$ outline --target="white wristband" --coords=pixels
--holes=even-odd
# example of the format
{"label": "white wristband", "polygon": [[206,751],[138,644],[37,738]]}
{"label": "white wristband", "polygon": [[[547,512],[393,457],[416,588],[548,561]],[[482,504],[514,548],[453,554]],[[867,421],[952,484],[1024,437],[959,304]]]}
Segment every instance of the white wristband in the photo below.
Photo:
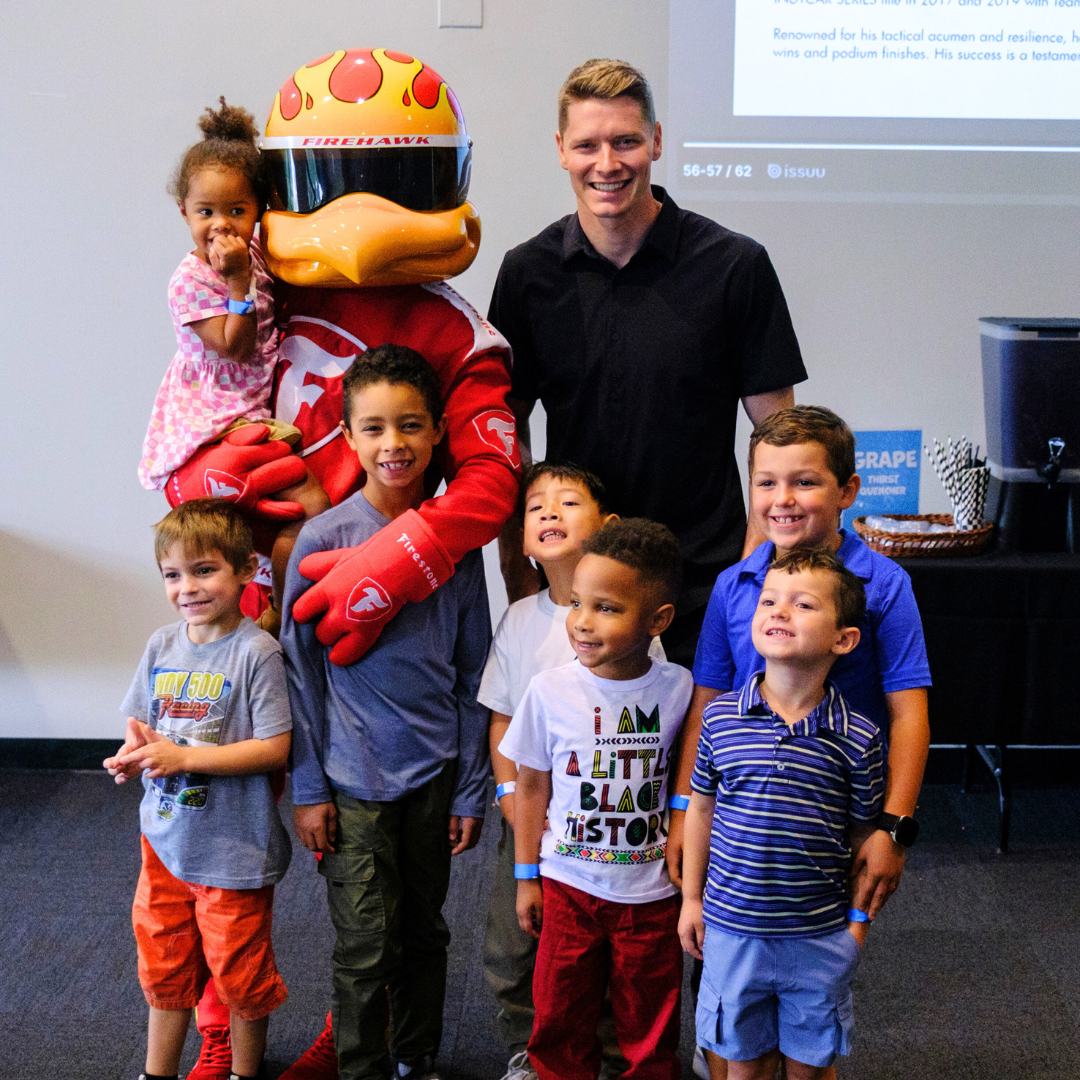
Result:
{"label": "white wristband", "polygon": [[496,792],[496,797],[498,801],[505,795],[514,793],[516,789],[516,781],[511,781],[497,785]]}

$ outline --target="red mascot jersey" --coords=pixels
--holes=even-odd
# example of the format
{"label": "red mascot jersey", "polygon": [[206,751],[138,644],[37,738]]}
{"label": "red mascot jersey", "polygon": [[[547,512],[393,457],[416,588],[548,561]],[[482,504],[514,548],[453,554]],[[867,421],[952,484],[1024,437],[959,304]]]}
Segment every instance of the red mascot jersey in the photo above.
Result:
{"label": "red mascot jersey", "polygon": [[351,290],[296,288],[280,283],[277,294],[278,320],[283,329],[272,402],[275,416],[300,428],[304,437],[298,451],[335,506],[362,486],[363,470],[341,433],[343,375],[359,352],[386,343],[408,346],[424,356],[439,377],[448,424],[446,437],[437,448],[429,474],[432,493],[441,478],[449,483],[443,496],[425,501],[419,511],[455,562],[471,550],[495,539],[516,502],[520,464],[512,416],[506,404],[509,381],[510,350],[507,341],[447,284],[437,284]]}

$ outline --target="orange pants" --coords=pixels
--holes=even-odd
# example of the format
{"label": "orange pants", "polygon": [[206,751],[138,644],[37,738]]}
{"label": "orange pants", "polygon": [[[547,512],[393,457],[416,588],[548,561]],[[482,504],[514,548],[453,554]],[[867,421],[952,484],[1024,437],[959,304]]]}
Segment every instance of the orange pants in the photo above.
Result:
{"label": "orange pants", "polygon": [[273,886],[246,890],[221,889],[182,881],[171,874],[142,836],[142,867],[131,915],[137,944],[139,980],[149,1006],[163,1011],[195,1007],[212,974],[221,1002],[246,1021],[259,1019],[272,1013],[285,999],[288,993],[276,968],[271,938]]}

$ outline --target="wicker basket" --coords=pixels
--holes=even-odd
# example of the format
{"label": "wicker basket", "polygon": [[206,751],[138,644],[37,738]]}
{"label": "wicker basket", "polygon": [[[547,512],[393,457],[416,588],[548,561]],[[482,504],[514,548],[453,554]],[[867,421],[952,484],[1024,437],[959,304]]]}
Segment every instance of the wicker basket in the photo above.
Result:
{"label": "wicker basket", "polygon": [[[854,530],[872,550],[892,558],[911,557],[938,557],[976,555],[984,550],[993,532],[994,525],[988,522],[971,531],[921,534],[891,532],[867,527],[864,516],[854,518]],[[897,514],[888,516],[901,520],[921,520],[944,525],[953,525],[953,516],[945,514],[910,515]]]}

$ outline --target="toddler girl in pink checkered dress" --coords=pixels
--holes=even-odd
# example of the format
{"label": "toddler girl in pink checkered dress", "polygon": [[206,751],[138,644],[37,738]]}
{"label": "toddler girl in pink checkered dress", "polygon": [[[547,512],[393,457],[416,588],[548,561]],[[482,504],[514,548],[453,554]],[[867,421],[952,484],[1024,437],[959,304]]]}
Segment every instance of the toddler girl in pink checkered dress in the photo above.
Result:
{"label": "toddler girl in pink checkered dress", "polygon": [[[267,185],[256,141],[257,129],[249,111],[228,106],[222,97],[220,111],[206,110],[198,123],[205,138],[188,149],[169,186],[190,229],[195,248],[182,261],[169,283],[169,302],[179,347],[159,389],[137,472],[144,487],[158,490],[202,445],[219,440],[238,427],[253,423],[267,424],[272,439],[283,439],[295,447],[302,436],[298,428],[273,419],[268,406],[278,350],[271,279],[261,255],[256,228],[266,202]],[[301,503],[308,519],[329,506],[329,500],[310,472],[304,482],[274,494],[276,499]],[[283,527],[275,542],[272,556],[275,606],[280,610],[281,588],[289,556],[303,520]]]}

